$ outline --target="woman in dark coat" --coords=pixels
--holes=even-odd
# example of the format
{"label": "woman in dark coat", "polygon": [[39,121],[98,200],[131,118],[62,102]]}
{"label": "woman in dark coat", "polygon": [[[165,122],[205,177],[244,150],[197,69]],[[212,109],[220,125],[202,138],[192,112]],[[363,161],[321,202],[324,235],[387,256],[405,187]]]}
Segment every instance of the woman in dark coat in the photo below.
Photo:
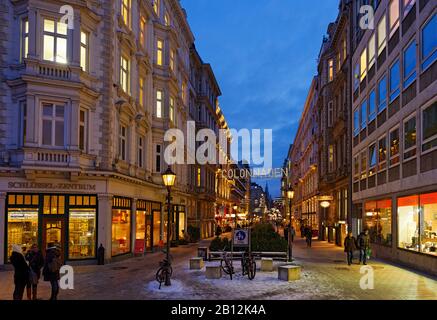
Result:
{"label": "woman in dark coat", "polygon": [[53,245],[48,248],[46,252],[46,257],[44,267],[43,269],[44,281],[49,281],[51,285],[51,295],[50,300],[57,300],[57,296],[59,292],[59,290],[60,270],[62,263],[60,258],[61,254],[59,248]]}
{"label": "woman in dark coat", "polygon": [[15,287],[13,295],[13,300],[22,300],[23,298],[24,290],[29,281],[29,267],[26,262],[22,252],[22,248],[18,245],[13,244],[12,247],[12,253],[10,257],[10,261],[14,268],[14,283]]}
{"label": "woman in dark coat", "polygon": [[34,299],[32,300],[37,300],[37,287],[41,274],[41,269],[44,265],[44,260],[43,256],[41,252],[35,243],[27,253],[25,257],[29,264],[30,278],[29,282],[27,286],[27,296],[29,300]]}
{"label": "woman in dark coat", "polygon": [[349,232],[347,237],[345,238],[344,243],[344,250],[347,254],[347,259],[349,267],[353,262],[353,253],[356,249],[357,248],[356,244],[356,240],[352,232]]}

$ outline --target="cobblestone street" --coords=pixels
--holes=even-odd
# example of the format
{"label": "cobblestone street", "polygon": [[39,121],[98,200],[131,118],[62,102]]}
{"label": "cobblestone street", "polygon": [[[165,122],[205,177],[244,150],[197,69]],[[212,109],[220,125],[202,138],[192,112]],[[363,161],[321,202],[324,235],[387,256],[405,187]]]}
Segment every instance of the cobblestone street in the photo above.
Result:
{"label": "cobblestone street", "polygon": [[[61,290],[59,299],[113,299],[130,300],[153,299],[207,299],[211,300],[230,299],[338,299],[342,300],[371,299],[379,300],[388,299],[428,299],[437,300],[437,279],[378,261],[372,260],[368,263],[374,268],[374,290],[362,290],[358,284],[362,275],[358,264],[347,267],[343,250],[331,244],[315,241],[311,249],[306,248],[303,240],[299,238],[294,242],[294,263],[303,267],[301,280],[290,283],[282,282],[277,279],[277,270],[271,273],[258,271],[255,279],[251,281],[241,275],[240,263],[235,261],[237,275],[233,281],[224,275],[221,280],[206,280],[204,271],[189,271],[189,258],[196,255],[198,245],[190,245],[173,249],[172,254],[174,258],[174,270],[171,287],[159,290],[154,278],[158,263],[164,257],[161,252],[138,258],[134,258],[103,266],[74,266],[75,275],[74,290]],[[11,271],[1,271],[0,276],[1,289],[0,299],[11,299],[13,288]],[[48,282],[40,282],[40,297],[46,299],[50,296]],[[207,245],[209,241],[204,241],[200,245]],[[275,267],[281,264],[275,261]],[[218,262],[207,262],[211,264]]]}

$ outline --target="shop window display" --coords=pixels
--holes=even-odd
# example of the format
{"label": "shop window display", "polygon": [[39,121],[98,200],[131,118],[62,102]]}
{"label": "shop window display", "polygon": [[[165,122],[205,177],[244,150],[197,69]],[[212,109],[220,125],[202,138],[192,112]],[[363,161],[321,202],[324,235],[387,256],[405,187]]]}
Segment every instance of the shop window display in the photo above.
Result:
{"label": "shop window display", "polygon": [[391,200],[387,199],[388,200],[382,200],[366,202],[365,207],[365,224],[364,229],[368,229],[371,242],[373,243],[380,244],[387,246],[391,246],[392,242],[392,223]]}
{"label": "shop window display", "polygon": [[95,258],[96,254],[95,250],[96,244],[96,209],[91,208],[89,209],[70,209],[69,218],[69,259],[84,259]]}
{"label": "shop window display", "polygon": [[12,245],[16,244],[20,245],[23,249],[25,251],[30,248],[33,244],[38,244],[38,209],[14,208],[15,209],[10,208],[8,211],[7,237],[8,237],[7,255],[10,256],[12,252]]}
{"label": "shop window display", "polygon": [[112,256],[115,256],[128,253],[131,251],[131,216],[130,218],[131,213],[130,210],[113,209],[112,214]]}

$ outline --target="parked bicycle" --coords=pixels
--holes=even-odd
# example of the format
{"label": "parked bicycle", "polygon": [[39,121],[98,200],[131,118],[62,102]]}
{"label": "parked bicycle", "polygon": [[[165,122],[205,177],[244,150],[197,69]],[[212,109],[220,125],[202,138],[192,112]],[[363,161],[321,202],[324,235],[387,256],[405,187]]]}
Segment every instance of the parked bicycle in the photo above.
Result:
{"label": "parked bicycle", "polygon": [[173,271],[171,265],[172,257],[170,254],[169,259],[170,261],[166,260],[168,259],[163,259],[165,260],[159,262],[159,268],[156,274],[156,280],[159,284],[159,289],[161,289],[162,283],[164,283],[166,281],[167,277],[171,277]]}
{"label": "parked bicycle", "polygon": [[230,276],[231,281],[232,279],[232,275],[235,273],[234,270],[232,259],[233,258],[230,258],[227,252],[223,248],[222,254],[221,267],[225,274],[231,275]]}
{"label": "parked bicycle", "polygon": [[242,274],[243,276],[248,275],[249,280],[253,280],[255,278],[256,272],[256,262],[254,257],[252,253],[250,252],[243,252],[242,255],[241,262],[242,270]]}

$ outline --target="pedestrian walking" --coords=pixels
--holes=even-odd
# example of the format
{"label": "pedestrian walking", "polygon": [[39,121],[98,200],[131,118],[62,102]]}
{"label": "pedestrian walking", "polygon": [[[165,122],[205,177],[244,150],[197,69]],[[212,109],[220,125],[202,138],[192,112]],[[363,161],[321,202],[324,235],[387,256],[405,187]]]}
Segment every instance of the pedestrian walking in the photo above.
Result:
{"label": "pedestrian walking", "polygon": [[26,252],[25,258],[29,265],[29,281],[26,287],[27,291],[27,296],[28,300],[37,300],[37,288],[38,284],[41,274],[41,270],[44,265],[44,260],[43,256],[41,252],[35,243],[27,253]]}
{"label": "pedestrian walking", "polygon": [[57,298],[59,291],[60,269],[62,265],[60,248],[53,244],[49,244],[49,247],[46,252],[46,259],[43,270],[44,280],[50,282],[51,286],[51,295],[50,300],[57,300]]}
{"label": "pedestrian walking", "polygon": [[367,263],[367,258],[368,252],[370,249],[370,239],[368,230],[363,231],[365,232],[361,232],[357,239],[358,248],[360,253],[359,258],[359,263],[363,262],[364,265],[368,264]]}
{"label": "pedestrian walking", "polygon": [[301,225],[300,229],[301,237],[302,238],[306,237],[305,236],[305,229],[304,225]]}
{"label": "pedestrian walking", "polygon": [[24,290],[29,281],[29,267],[26,262],[25,258],[23,254],[21,246],[16,244],[12,244],[12,253],[10,257],[10,261],[14,268],[14,284],[15,286],[13,294],[13,300],[22,300],[23,298]]}
{"label": "pedestrian walking", "polygon": [[312,230],[310,226],[306,228],[306,234],[305,232],[306,237],[307,247],[312,247]]}
{"label": "pedestrian walking", "polygon": [[290,226],[290,229],[291,241],[294,242],[294,238],[296,234],[296,230],[295,230],[294,226]]}
{"label": "pedestrian walking", "polygon": [[347,256],[348,265],[350,266],[353,262],[353,253],[355,249],[356,251],[356,240],[354,236],[353,238],[353,233],[351,232],[350,231],[344,241],[344,251],[346,252]]}

